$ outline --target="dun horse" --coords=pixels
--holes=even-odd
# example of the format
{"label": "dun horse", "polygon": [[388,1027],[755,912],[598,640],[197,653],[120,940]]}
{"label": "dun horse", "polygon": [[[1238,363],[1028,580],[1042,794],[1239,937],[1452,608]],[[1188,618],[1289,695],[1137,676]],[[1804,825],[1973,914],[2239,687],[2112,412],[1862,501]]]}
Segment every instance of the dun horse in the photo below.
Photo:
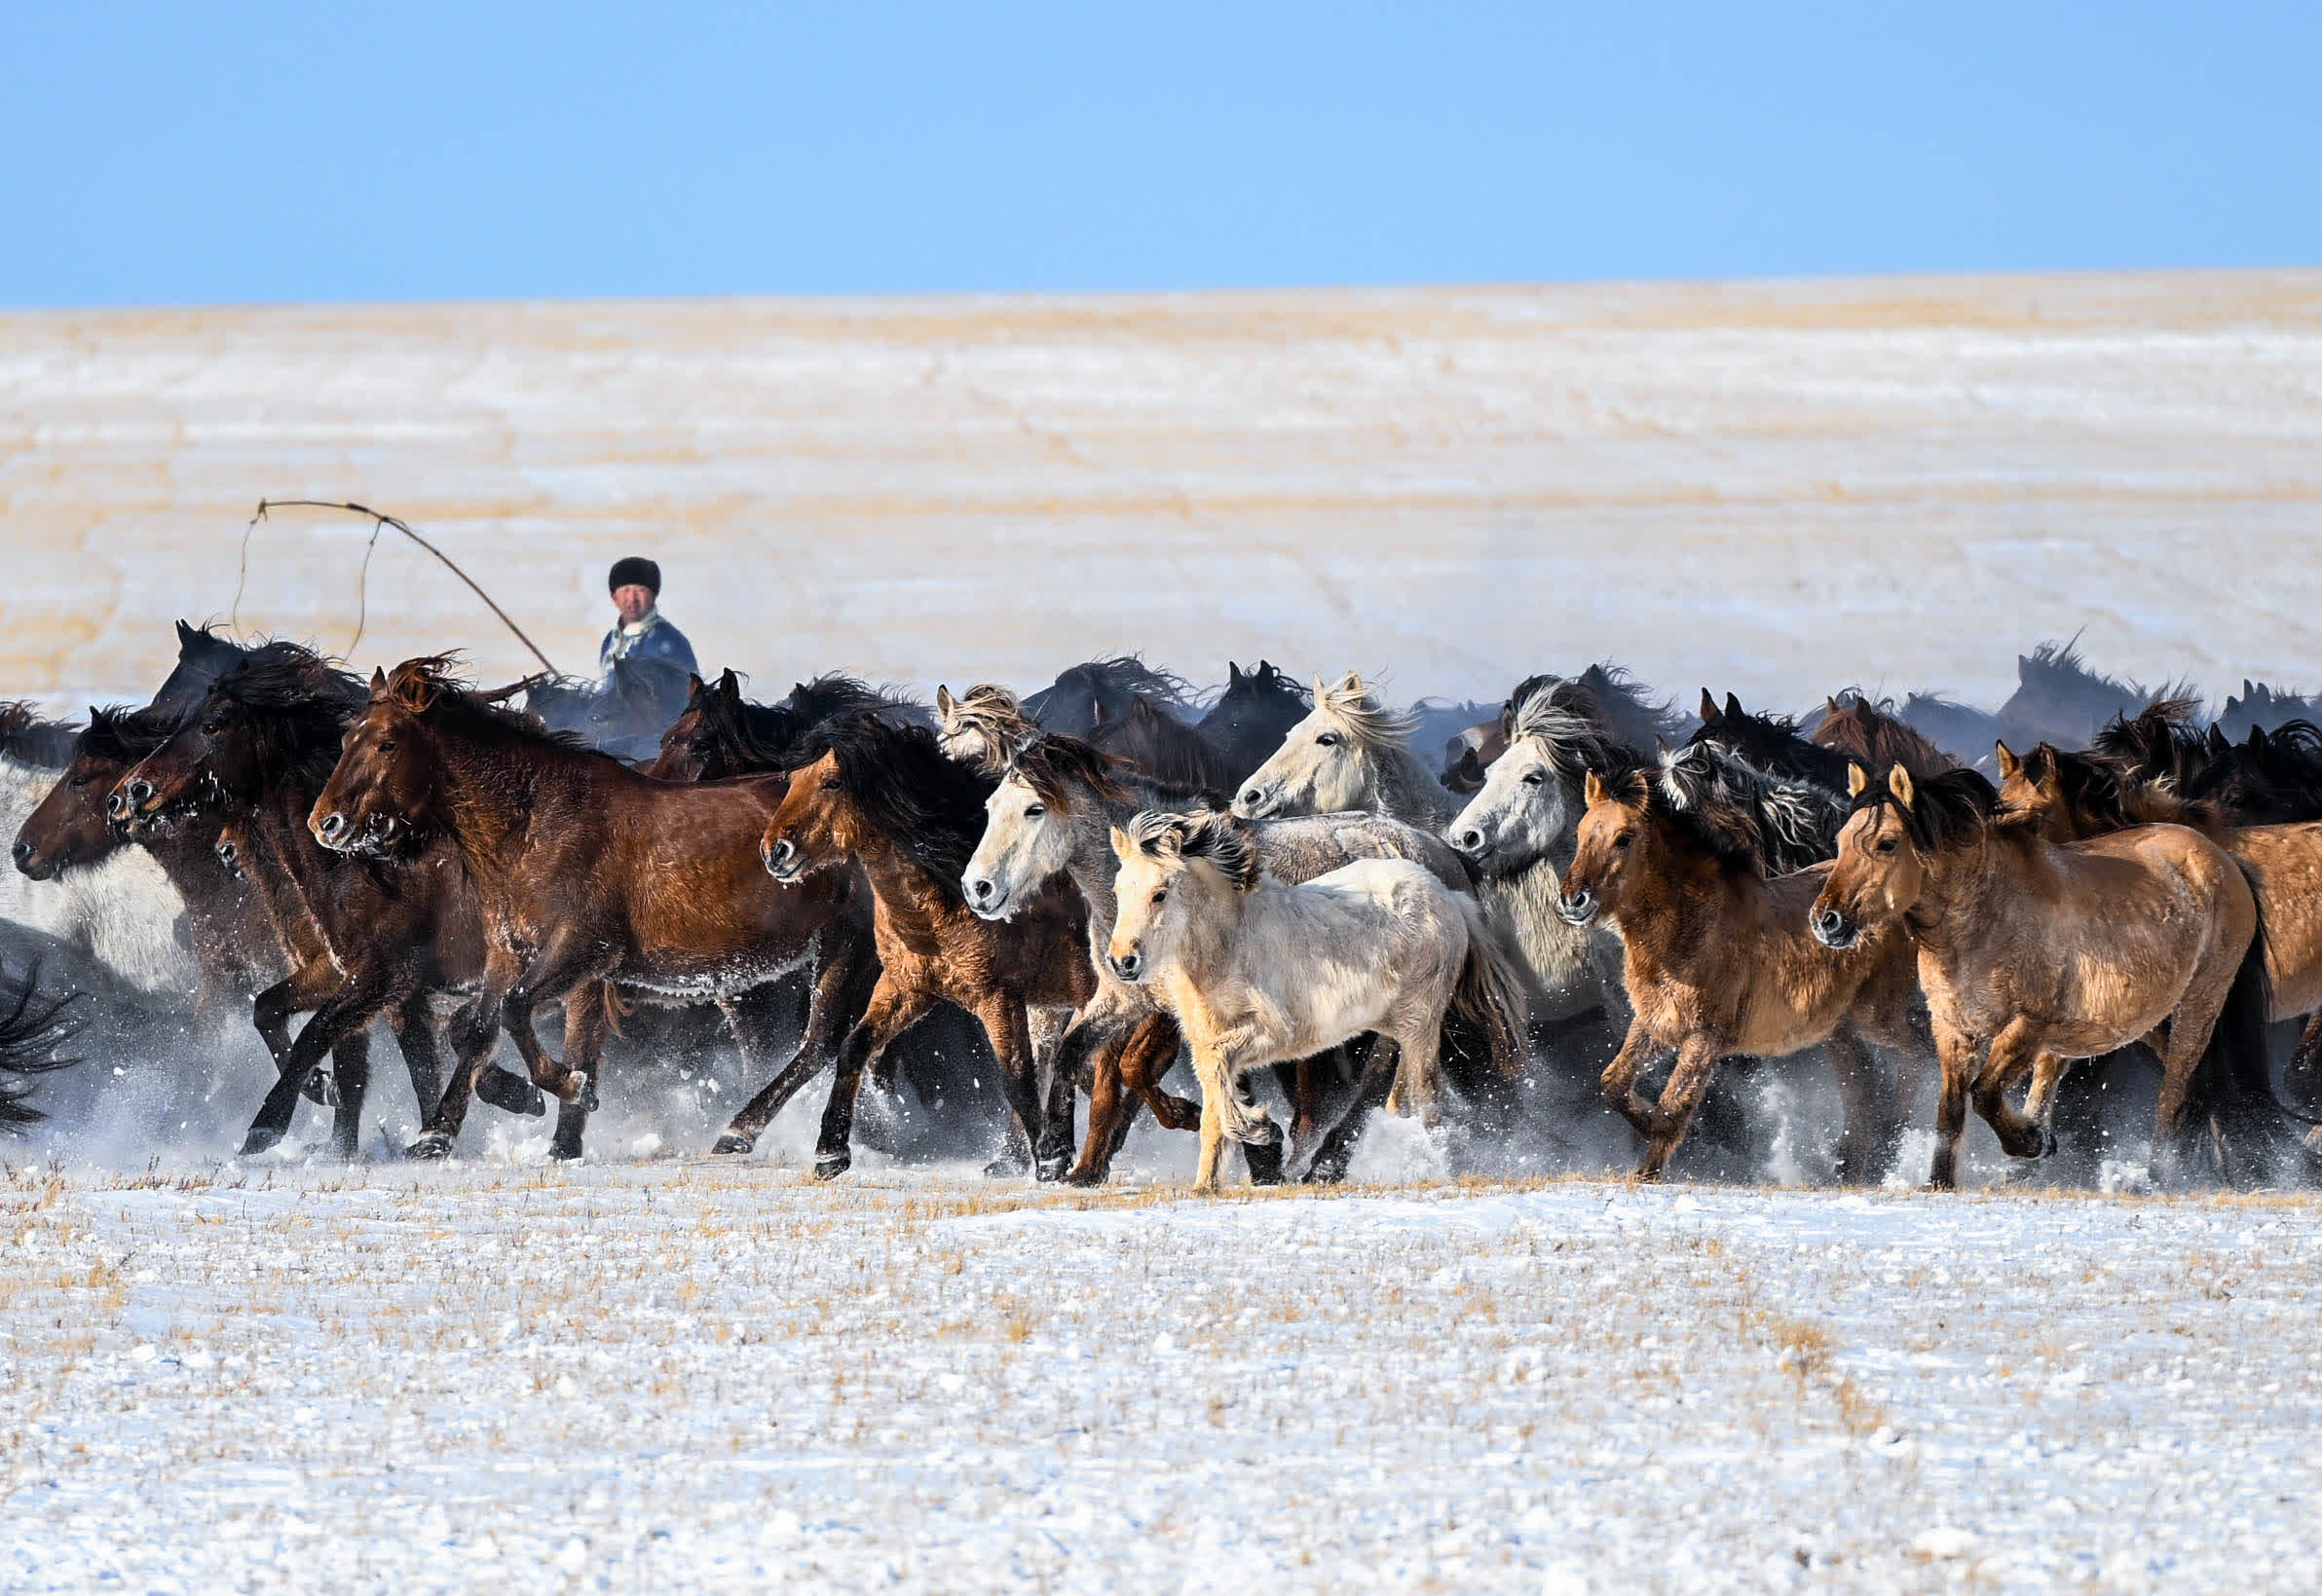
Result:
{"label": "dun horse", "polygon": [[[2094,1057],[2144,1038],[2164,1064],[2153,1137],[2156,1168],[2174,1166],[2191,1130],[2216,1122],[2231,1155],[2263,1169],[2280,1131],[2266,1060],[2266,949],[2255,897],[2239,864],[2197,833],[2176,826],[2147,826],[2062,847],[2047,841],[2037,823],[1999,814],[1992,785],[1969,769],[1917,782],[1898,765],[1877,784],[1854,770],[1855,810],[1841,835],[1839,857],[1815,904],[1813,932],[1829,949],[1849,955],[1864,938],[1898,926],[1917,947],[1920,983],[1930,1008],[1942,1077],[1932,1183],[1950,1188],[1969,1097],[2011,1157],[2037,1157],[2051,1146],[2042,1119],[2065,1059]],[[2004,1094],[2030,1077],[2029,1112],[2018,1112]]]}
{"label": "dun horse", "polygon": [[1361,860],[1293,886],[1265,875],[1249,827],[1224,814],[1142,814],[1109,835],[1120,867],[1114,889],[1119,911],[1105,952],[1113,976],[1132,984],[1150,983],[1190,1042],[1203,1098],[1197,1189],[1216,1190],[1224,1140],[1272,1144],[1280,1132],[1235,1089],[1248,1072],[1375,1033],[1368,1073],[1393,1073],[1389,1108],[1434,1121],[1438,1111],[1440,1044],[1445,1014],[1455,1004],[1492,1032],[1502,1058],[1520,1058],[1524,1004],[1519,978],[1487,932],[1475,900],[1449,890],[1422,866],[1401,859]]}
{"label": "dun horse", "polygon": [[[926,730],[858,714],[827,724],[814,735],[823,752],[791,779],[788,792],[761,830],[765,870],[778,883],[803,884],[843,875],[851,860],[868,879],[874,902],[873,933],[881,970],[862,1018],[845,1036],[817,1145],[816,1173],[833,1178],[850,1166],[852,1114],[861,1078],[901,1033],[944,1000],[973,1014],[990,1040],[1026,1159],[1042,1146],[1042,1107],[1029,1009],[1080,1007],[1094,992],[1080,904],[1068,894],[1051,891],[1020,905],[1010,925],[989,924],[969,909],[958,882],[981,831],[991,782],[946,757]],[[1066,1173],[1067,1157],[1052,1145],[1037,1161],[1038,1177],[1050,1180]],[[988,1171],[998,1175],[1021,1168],[1012,1147]]]}
{"label": "dun horse", "polygon": [[[1914,954],[1899,929],[1880,928],[1837,958],[1814,942],[1808,914],[1829,870],[1827,864],[1769,878],[1759,818],[1659,769],[1615,763],[1604,777],[1589,770],[1575,857],[1564,876],[1562,911],[1575,926],[1613,921],[1623,945],[1625,984],[1633,1015],[1625,1043],[1601,1078],[1604,1099],[1648,1139],[1639,1176],[1657,1180],[1682,1141],[1711,1084],[1720,1058],[1780,1058],[1821,1045],[1831,1058],[1845,1111],[1837,1172],[1847,1184],[1874,1178],[1901,1125],[1895,1097],[1871,1044],[1924,1055],[1926,1045],[1911,1023],[1916,997]],[[1664,1050],[1677,1058],[1657,1103],[1644,1100],[1635,1085],[1642,1067]]]}

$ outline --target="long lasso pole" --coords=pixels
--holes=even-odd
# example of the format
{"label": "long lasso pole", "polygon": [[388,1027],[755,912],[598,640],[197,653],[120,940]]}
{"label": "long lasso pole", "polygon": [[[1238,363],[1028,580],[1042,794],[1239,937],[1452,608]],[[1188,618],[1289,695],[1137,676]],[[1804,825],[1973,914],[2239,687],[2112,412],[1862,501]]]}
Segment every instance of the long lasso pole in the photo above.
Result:
{"label": "long lasso pole", "polygon": [[399,518],[353,501],[298,500],[260,501],[243,536],[237,591],[229,625],[238,624],[239,606],[246,580],[247,557],[250,536],[259,522],[268,518],[270,509],[281,507],[309,507],[349,512],[367,517],[374,522],[371,541],[366,550],[358,581],[358,624],[346,651],[351,655],[367,623],[367,573],[371,553],[381,530],[390,526],[434,557],[475,594],[552,676],[562,674],[521,628],[473,579],[442,551]]}

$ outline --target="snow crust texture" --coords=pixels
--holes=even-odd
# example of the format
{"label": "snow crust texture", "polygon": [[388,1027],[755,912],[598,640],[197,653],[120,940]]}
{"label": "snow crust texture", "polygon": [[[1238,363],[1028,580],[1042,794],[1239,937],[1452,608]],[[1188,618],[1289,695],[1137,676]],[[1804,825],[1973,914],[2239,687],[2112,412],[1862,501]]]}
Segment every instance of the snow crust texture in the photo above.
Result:
{"label": "snow crust texture", "polygon": [[667,1162],[580,1169],[190,1167],[129,1176],[16,1169],[2,1182],[0,1583],[19,1590],[1579,1590],[2314,1589],[2322,1575],[2313,1433],[2322,1417],[2322,1208],[2307,1200],[1866,1196],[1570,1182],[1182,1200],[1173,1188],[1062,1196],[937,1174],[811,1186],[787,1168]]}

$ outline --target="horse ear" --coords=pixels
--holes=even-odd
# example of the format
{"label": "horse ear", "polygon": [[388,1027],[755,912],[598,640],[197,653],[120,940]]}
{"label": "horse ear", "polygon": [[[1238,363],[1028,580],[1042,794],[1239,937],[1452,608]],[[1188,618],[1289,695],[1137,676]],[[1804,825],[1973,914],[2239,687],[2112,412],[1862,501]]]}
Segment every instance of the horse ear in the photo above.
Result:
{"label": "horse ear", "polygon": [[1116,826],[1109,830],[1109,841],[1113,854],[1124,863],[1131,861],[1135,856],[1137,851],[1134,841],[1124,830]]}
{"label": "horse ear", "polygon": [[195,640],[199,634],[188,622],[181,618],[175,622],[177,638],[182,646]]}
{"label": "horse ear", "polygon": [[388,679],[383,668],[376,666],[369,686],[371,695],[375,699],[383,695],[388,689]]}
{"label": "horse ear", "polygon": [[2253,751],[2262,750],[2266,747],[2266,738],[2264,728],[2259,725],[2252,725],[2247,741],[2247,747]]}
{"label": "horse ear", "polygon": [[1229,661],[1229,674],[1228,688],[1240,685],[1243,680],[1243,674],[1237,662]]}
{"label": "horse ear", "polygon": [[1312,680],[1312,695],[1318,705],[1328,696],[1330,689],[1322,677],[1318,674]]}
{"label": "horse ear", "polygon": [[697,702],[706,689],[706,684],[699,675],[689,671],[688,678],[687,697],[689,705]]}
{"label": "horse ear", "polygon": [[1364,684],[1358,673],[1349,670],[1341,680],[1334,690],[1340,693],[1349,693],[1360,694],[1364,688]]}
{"label": "horse ear", "polygon": [[1868,785],[1868,774],[1862,765],[1850,761],[1848,769],[1848,790],[1850,798],[1858,798]]}
{"label": "horse ear", "polygon": [[2212,755],[2222,755],[2230,751],[2231,745],[2219,724],[2212,724],[2208,732],[2208,745]]}
{"label": "horse ear", "polygon": [[948,720],[953,716],[955,706],[955,701],[947,685],[939,684],[935,699],[938,714]]}
{"label": "horse ear", "polygon": [[1995,759],[2004,779],[2014,777],[2021,768],[2021,761],[2003,740],[1996,740],[1995,745]]}
{"label": "horse ear", "polygon": [[1720,716],[1721,712],[1709,690],[1704,687],[1702,691],[1699,719],[1705,724],[1714,723]]}
{"label": "horse ear", "polygon": [[1744,718],[1745,713],[1736,693],[1729,691],[1725,699],[1724,711],[1727,717],[1738,720]]}
{"label": "horse ear", "polygon": [[2246,699],[2255,695],[2255,687],[2251,679],[2244,679],[2242,686],[2242,696]]}
{"label": "horse ear", "polygon": [[1826,695],[1826,712],[1831,715],[1837,715],[1842,713],[1842,707],[1834,695]]}
{"label": "horse ear", "polygon": [[1585,773],[1584,790],[1587,803],[1592,807],[1605,801],[1606,791],[1603,783],[1594,769],[1591,768]]}
{"label": "horse ear", "polygon": [[1914,801],[1914,789],[1912,780],[1906,768],[1899,763],[1891,767],[1888,782],[1889,792],[1907,809]]}

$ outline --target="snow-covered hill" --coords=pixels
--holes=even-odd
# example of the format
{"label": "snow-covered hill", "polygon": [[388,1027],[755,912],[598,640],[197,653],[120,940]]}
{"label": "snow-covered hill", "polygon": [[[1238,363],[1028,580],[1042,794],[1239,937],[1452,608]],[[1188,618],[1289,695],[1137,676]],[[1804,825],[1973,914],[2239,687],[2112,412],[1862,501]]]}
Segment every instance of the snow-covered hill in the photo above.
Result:
{"label": "snow-covered hill", "polygon": [[[1387,669],[1400,689],[1497,696],[1517,674],[1611,654],[1687,695],[1701,682],[1791,700],[1852,680],[2003,696],[2020,646],[2081,629],[2097,662],[2146,677],[2322,679],[2322,579],[2309,553],[2322,527],[2322,272],[1089,298],[507,305],[0,315],[0,517],[11,556],[0,690],[57,699],[147,688],[168,664],[173,616],[224,616],[236,601],[238,538],[260,496],[353,498],[403,514],[445,543],[564,667],[589,663],[612,558],[650,551],[667,568],[666,606],[713,663],[745,667],[772,686],[831,665],[907,681],[1045,680],[1062,661],[1131,647],[1205,680],[1259,652],[1302,670]],[[344,650],[355,629],[364,523],[287,512],[255,532],[240,622]],[[391,538],[374,555],[362,663],[464,644],[487,677],[519,674],[525,654],[453,578]]]}

